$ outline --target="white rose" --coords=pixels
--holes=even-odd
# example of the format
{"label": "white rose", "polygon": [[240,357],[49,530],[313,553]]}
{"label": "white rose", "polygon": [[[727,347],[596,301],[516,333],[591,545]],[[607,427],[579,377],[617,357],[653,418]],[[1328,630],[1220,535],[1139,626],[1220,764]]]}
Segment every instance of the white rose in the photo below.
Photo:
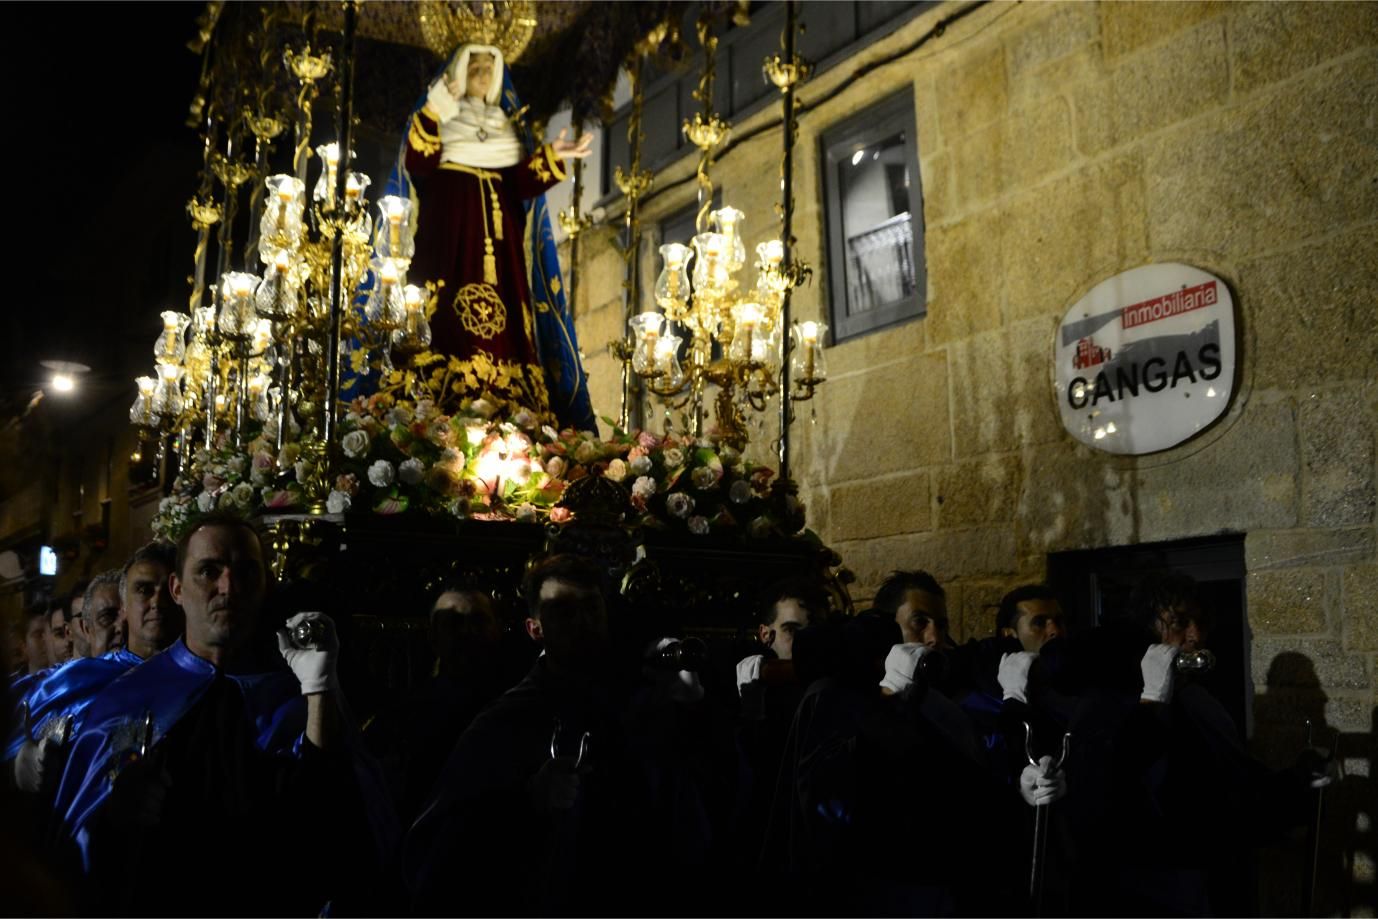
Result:
{"label": "white rose", "polygon": [[666,498],[666,510],[673,515],[682,519],[688,518],[694,509],[695,503],[691,496],[683,493],[673,493]]}
{"label": "white rose", "polygon": [[351,505],[351,499],[348,494],[338,490],[332,490],[329,494],[327,500],[327,511],[332,514],[339,514],[343,513],[349,509]]}
{"label": "white rose", "polygon": [[480,398],[473,401],[470,406],[470,411],[477,416],[485,418],[490,418],[496,413],[496,407],[491,403],[484,399]]}
{"label": "white rose", "polygon": [[580,442],[574,453],[574,457],[577,462],[585,464],[589,463],[596,459],[600,452],[598,448],[592,441],[585,440]]}
{"label": "white rose", "polygon": [[230,473],[236,476],[242,476],[248,461],[246,457],[241,455],[236,455],[228,460],[226,465]]}
{"label": "white rose", "polygon": [[424,467],[421,461],[413,457],[402,462],[398,468],[398,478],[404,483],[410,485],[418,484],[422,480],[424,473]]}
{"label": "white rose", "polygon": [[620,459],[614,459],[609,465],[605,473],[605,477],[615,482],[621,482],[628,476],[628,468],[626,463]]}
{"label": "white rose", "polygon": [[526,410],[522,410],[512,417],[512,423],[518,427],[525,430],[530,430],[534,428],[537,420],[533,414]]}
{"label": "white rose", "polygon": [[370,466],[367,472],[368,479],[375,487],[384,488],[389,486],[395,481],[395,471],[393,466],[388,460],[378,460]]}
{"label": "white rose", "polygon": [[745,480],[738,480],[731,485],[729,491],[729,497],[732,502],[738,504],[743,504],[747,502],[751,499],[753,492],[749,482]]}
{"label": "white rose", "polygon": [[664,451],[663,458],[665,465],[667,469],[674,469],[682,466],[685,460],[683,452],[680,448],[672,447]]}
{"label": "white rose", "polygon": [[544,470],[553,478],[560,478],[567,471],[567,463],[561,456],[553,456],[548,461]]}
{"label": "white rose", "polygon": [[741,454],[734,448],[729,445],[723,444],[718,452],[721,460],[725,466],[732,466],[737,464],[741,458]]}
{"label": "white rose", "polygon": [[367,453],[369,446],[369,437],[366,431],[356,429],[345,434],[341,441],[341,446],[345,455],[350,458],[358,458]]}
{"label": "white rose", "polygon": [[536,518],[536,509],[531,503],[523,503],[516,508],[516,520],[519,522],[533,522]]}
{"label": "white rose", "polygon": [[283,468],[294,465],[300,453],[300,446],[294,443],[289,443],[283,447],[279,454],[277,464],[279,468]]}
{"label": "white rose", "polygon": [[439,414],[434,404],[433,400],[425,399],[421,399],[416,402],[415,409],[415,415],[418,420],[428,420],[435,417]]}
{"label": "white rose", "polygon": [[652,469],[653,463],[649,456],[643,454],[630,461],[629,465],[630,471],[638,476],[648,474]]}
{"label": "white rose", "polygon": [[196,503],[199,510],[204,513],[209,512],[215,507],[216,500],[214,494],[204,491],[197,496]]}
{"label": "white rose", "polygon": [[541,430],[546,439],[553,442],[559,439],[559,433],[555,428],[549,425],[543,425]]}
{"label": "white rose", "polygon": [[692,516],[688,521],[688,527],[691,533],[698,535],[706,535],[709,531],[709,522],[707,518],[700,515]]}
{"label": "white rose", "polygon": [[410,424],[413,418],[413,413],[411,409],[404,404],[399,403],[388,412],[386,417],[388,424],[395,426],[405,426]]}
{"label": "white rose", "polygon": [[647,499],[656,493],[656,483],[650,476],[641,476],[635,480],[632,490],[633,496]]}
{"label": "white rose", "polygon": [[245,482],[241,482],[233,487],[231,490],[234,502],[244,508],[248,508],[253,500],[254,494],[253,486]]}
{"label": "white rose", "polygon": [[442,465],[451,465],[461,463],[463,457],[458,449],[451,447],[447,447],[441,453],[438,463]]}

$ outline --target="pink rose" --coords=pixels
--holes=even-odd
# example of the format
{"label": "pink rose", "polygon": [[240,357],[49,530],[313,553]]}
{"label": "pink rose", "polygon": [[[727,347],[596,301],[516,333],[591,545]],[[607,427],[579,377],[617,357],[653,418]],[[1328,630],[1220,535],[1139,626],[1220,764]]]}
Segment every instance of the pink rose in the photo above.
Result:
{"label": "pink rose", "polygon": [[642,431],[637,434],[637,442],[639,446],[648,451],[653,449],[659,445],[660,441],[658,437],[650,432]]}
{"label": "pink rose", "polygon": [[573,516],[572,512],[568,507],[557,506],[552,508],[549,514],[549,518],[552,523],[561,524],[567,523]]}
{"label": "pink rose", "polygon": [[202,486],[205,491],[214,492],[218,490],[221,486],[225,484],[225,480],[210,473],[206,473],[203,477]]}

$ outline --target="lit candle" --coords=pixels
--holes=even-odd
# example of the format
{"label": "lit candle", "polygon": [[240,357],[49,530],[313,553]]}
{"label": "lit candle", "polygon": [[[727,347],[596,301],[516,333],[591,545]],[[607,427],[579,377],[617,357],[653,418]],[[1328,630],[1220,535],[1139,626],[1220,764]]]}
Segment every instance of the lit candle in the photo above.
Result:
{"label": "lit candle", "polygon": [[351,203],[356,202],[360,194],[360,185],[357,179],[353,175],[347,176],[346,189],[346,193],[347,201]]}
{"label": "lit candle", "polygon": [[800,325],[802,344],[805,351],[805,371],[804,376],[806,381],[813,381],[815,370],[815,352],[817,347],[818,333],[818,324],[813,321],[806,321]]}
{"label": "lit candle", "polygon": [[404,209],[401,200],[392,196],[387,203],[387,213],[389,224],[389,241],[390,251],[395,255],[400,249],[400,232]]}
{"label": "lit candle", "polygon": [[338,144],[328,144],[325,149],[326,159],[326,179],[328,200],[333,203],[335,195],[336,173],[339,160],[339,153]]}

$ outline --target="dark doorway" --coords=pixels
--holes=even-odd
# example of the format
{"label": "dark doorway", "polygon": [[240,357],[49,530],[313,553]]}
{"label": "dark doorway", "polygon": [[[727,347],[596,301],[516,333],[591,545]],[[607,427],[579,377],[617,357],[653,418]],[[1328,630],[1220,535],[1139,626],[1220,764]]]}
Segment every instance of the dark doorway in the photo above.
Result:
{"label": "dark doorway", "polygon": [[1205,685],[1219,700],[1237,724],[1241,738],[1247,735],[1247,715],[1251,684],[1245,586],[1244,534],[1234,534],[1132,546],[1053,553],[1048,556],[1048,581],[1062,599],[1073,628],[1090,628],[1116,616],[1124,609],[1131,589],[1142,576],[1153,570],[1172,569],[1193,577],[1199,586],[1203,608],[1214,613],[1214,623],[1207,643],[1217,656],[1216,670],[1202,678]]}

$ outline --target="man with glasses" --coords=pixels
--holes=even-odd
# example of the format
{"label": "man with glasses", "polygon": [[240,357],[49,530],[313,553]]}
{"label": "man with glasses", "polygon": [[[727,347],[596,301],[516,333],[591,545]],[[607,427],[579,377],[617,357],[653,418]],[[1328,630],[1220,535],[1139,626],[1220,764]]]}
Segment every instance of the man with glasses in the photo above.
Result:
{"label": "man with glasses", "polygon": [[[143,662],[144,658],[118,645],[120,617],[122,569],[112,569],[96,576],[87,586],[79,616],[72,621],[73,631],[88,646],[91,656],[80,658],[57,670],[36,685],[20,702],[23,723],[17,725],[7,744],[5,756],[11,766],[16,787],[27,794],[50,794],[60,773],[66,747],[79,728],[85,710],[98,693],[130,669]],[[154,564],[168,549],[146,546],[126,566],[126,571],[136,564]]]}

